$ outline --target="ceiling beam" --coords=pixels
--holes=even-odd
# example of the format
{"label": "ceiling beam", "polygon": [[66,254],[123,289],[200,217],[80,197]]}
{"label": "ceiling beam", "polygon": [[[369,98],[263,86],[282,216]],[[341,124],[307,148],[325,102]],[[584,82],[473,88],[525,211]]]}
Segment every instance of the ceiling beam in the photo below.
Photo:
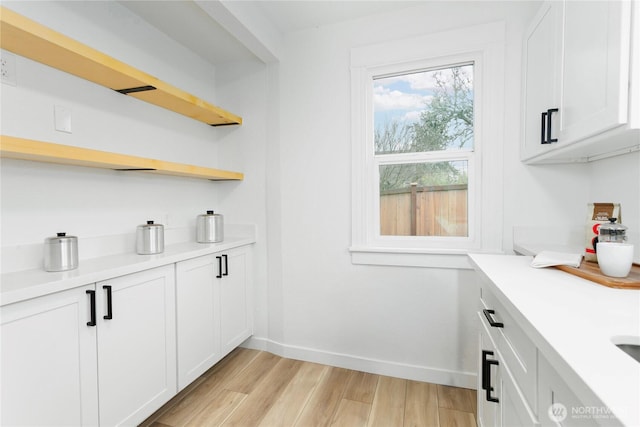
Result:
{"label": "ceiling beam", "polygon": [[270,63],[279,61],[282,39],[280,32],[263,16],[252,2],[236,2],[220,0],[194,0],[195,3],[213,19],[237,39],[258,58],[265,63]]}

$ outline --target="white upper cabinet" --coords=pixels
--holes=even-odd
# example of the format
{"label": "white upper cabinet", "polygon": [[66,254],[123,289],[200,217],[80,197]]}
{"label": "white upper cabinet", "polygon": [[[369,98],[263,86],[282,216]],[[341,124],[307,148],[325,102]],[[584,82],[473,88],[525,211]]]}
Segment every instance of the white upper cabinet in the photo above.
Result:
{"label": "white upper cabinet", "polygon": [[530,26],[524,38],[523,91],[524,113],[521,157],[524,162],[569,162],[593,160],[640,149],[639,124],[633,117],[637,114],[638,83],[637,50],[640,46],[638,39],[638,12],[629,1],[567,1],[544,3]]}
{"label": "white upper cabinet", "polygon": [[525,70],[523,82],[525,94],[524,99],[525,114],[523,123],[524,127],[524,138],[527,143],[524,146],[524,157],[529,157],[537,155],[545,151],[548,147],[548,136],[546,132],[549,111],[559,105],[560,70],[562,31],[562,3],[550,2],[543,5],[525,38],[524,58],[525,62]]}

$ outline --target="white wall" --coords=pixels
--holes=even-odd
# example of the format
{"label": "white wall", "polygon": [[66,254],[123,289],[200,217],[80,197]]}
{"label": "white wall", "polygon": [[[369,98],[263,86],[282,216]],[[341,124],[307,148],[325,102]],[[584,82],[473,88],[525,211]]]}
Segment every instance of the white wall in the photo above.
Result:
{"label": "white wall", "polygon": [[[15,136],[197,165],[246,172],[245,181],[218,183],[204,180],[145,174],[141,172],[122,172],[3,159],[1,165],[2,250],[3,272],[26,266],[41,266],[43,239],[61,230],[80,237],[80,259],[101,255],[95,251],[82,251],[83,244],[107,236],[135,233],[135,227],[150,218],[165,224],[168,238],[177,234],[176,230],[195,226],[196,216],[210,208],[225,214],[225,224],[254,223],[262,233],[266,228],[264,207],[266,82],[264,65],[238,64],[248,72],[236,73],[235,82],[221,69],[218,83],[218,72],[213,66],[137,17],[116,2],[64,2],[3,2],[3,5],[166,81],[207,101],[244,117],[245,125],[216,128],[126,96],[20,57],[16,57],[17,86],[0,85],[2,97],[1,133]],[[55,131],[53,125],[54,104],[72,109],[72,134]],[[257,272],[254,282],[261,290],[266,288],[265,239],[261,234],[256,249]],[[22,253],[34,259],[22,259]],[[267,333],[258,327],[260,335]]]}
{"label": "white wall", "polygon": [[[194,226],[196,214],[212,208],[224,213],[227,223],[254,223],[258,225],[255,284],[255,338],[251,344],[291,356],[364,370],[473,387],[476,363],[474,316],[477,292],[472,271],[351,265],[348,249],[351,237],[351,171],[349,53],[352,47],[498,20],[507,21],[504,174],[504,214],[504,250],[510,251],[513,225],[573,225],[584,221],[586,202],[597,200],[620,200],[628,226],[640,229],[640,157],[637,153],[588,165],[526,166],[519,162],[520,80],[521,31],[536,8],[536,2],[435,2],[390,14],[285,35],[280,63],[266,66],[256,63],[230,64],[216,69],[145,24],[116,3],[72,2],[19,3],[15,10],[70,34],[196,95],[244,117],[243,127],[215,128],[126,97],[18,57],[18,87],[2,85],[2,133],[49,141],[245,172],[245,181],[225,183],[2,160],[2,247],[41,243],[45,237],[63,230],[82,237],[128,233],[149,217],[168,217],[170,227]],[[73,135],[53,131],[53,105],[65,105],[73,110]]]}
{"label": "white wall", "polygon": [[[622,223],[627,226],[630,238],[635,247],[635,262],[640,264],[640,152],[638,152],[593,162],[588,165],[588,187],[589,191],[588,202],[611,202],[620,203],[622,208]],[[586,213],[581,215],[579,222],[584,223],[586,219]]]}
{"label": "white wall", "polygon": [[351,233],[350,48],[497,20],[507,20],[506,111],[517,111],[505,130],[507,143],[517,145],[520,77],[521,30],[535,10],[535,4],[508,2],[484,3],[432,2],[406,10],[337,25],[316,28],[285,35],[280,65],[280,139],[271,146],[279,152],[279,170],[272,168],[267,179],[279,181],[279,215],[268,217],[269,229],[278,229],[281,246],[270,247],[270,271],[281,270],[282,282],[272,290],[280,293],[279,299],[271,294],[269,298],[281,302],[283,312],[271,315],[270,335],[262,344],[286,355],[377,372],[473,387],[476,367],[475,305],[478,297],[473,272],[466,270],[361,266],[351,265],[349,251]]}

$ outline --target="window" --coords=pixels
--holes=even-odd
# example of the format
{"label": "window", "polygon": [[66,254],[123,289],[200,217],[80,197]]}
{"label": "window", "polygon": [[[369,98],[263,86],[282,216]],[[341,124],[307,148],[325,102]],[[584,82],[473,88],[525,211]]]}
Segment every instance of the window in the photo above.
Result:
{"label": "window", "polygon": [[468,195],[469,189],[469,163],[473,162],[474,144],[473,63],[430,70],[425,70],[373,78],[373,138],[374,160],[378,174],[379,232],[381,236],[422,236],[469,237]]}
{"label": "window", "polygon": [[469,268],[466,255],[469,251],[500,250],[502,243],[502,146],[504,75],[504,23],[495,23],[376,45],[354,48],[351,53],[353,173],[352,262],[366,264],[405,265]]}

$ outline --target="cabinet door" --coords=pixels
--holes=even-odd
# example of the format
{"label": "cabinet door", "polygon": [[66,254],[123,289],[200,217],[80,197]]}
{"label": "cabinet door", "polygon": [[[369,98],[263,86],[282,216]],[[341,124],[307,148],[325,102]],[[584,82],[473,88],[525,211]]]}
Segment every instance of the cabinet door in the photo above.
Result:
{"label": "cabinet door", "polygon": [[253,334],[251,302],[251,282],[250,277],[251,253],[248,247],[241,247],[216,256],[220,268],[218,276],[220,285],[221,301],[220,309],[221,313],[221,334],[223,355],[228,353]]}
{"label": "cabinet door", "polygon": [[610,1],[566,1],[565,5],[564,24],[564,50],[562,68],[562,104],[561,109],[559,142],[565,144],[592,136],[627,122],[628,116],[628,99],[630,36],[630,2]]}
{"label": "cabinet door", "polygon": [[503,426],[516,426],[521,427],[530,426],[534,427],[540,425],[536,417],[527,405],[526,400],[517,386],[515,380],[507,366],[501,366],[499,381],[501,385],[501,417]]}
{"label": "cabinet door", "polygon": [[[563,6],[561,2],[549,2],[544,4],[534,19],[525,36],[523,51],[524,59],[523,93],[524,110],[522,159],[534,156],[551,148],[553,144],[542,144],[543,140],[547,140],[546,128],[547,118],[543,114],[549,114],[548,109],[559,108],[560,100],[559,92],[560,78],[560,65],[562,38],[562,18]],[[555,126],[551,131],[552,138],[557,138],[557,130]],[[553,121],[557,123],[558,113],[551,112]]]}
{"label": "cabinet door", "polygon": [[[498,427],[502,426],[500,407],[501,393],[501,382],[499,376],[500,363],[497,350],[484,324],[482,317],[479,317],[479,354],[477,396],[478,401],[477,404],[478,410],[477,419],[479,427]],[[479,312],[478,316],[483,316]]]}
{"label": "cabinet door", "polygon": [[90,285],[6,306],[0,308],[1,362],[1,425],[98,425],[98,398],[96,341],[96,328],[86,325],[90,318],[90,295],[86,291],[93,291],[96,286]]}
{"label": "cabinet door", "polygon": [[[594,418],[583,411],[591,409],[591,405],[584,405],[564,382],[555,370],[544,357],[539,357],[539,363],[538,392],[539,416],[542,426],[555,427],[559,426],[568,427],[577,426],[584,427],[595,426],[599,425]],[[613,426],[620,425],[614,418],[608,418],[605,413],[599,420],[602,424]],[[602,409],[602,406],[596,406],[597,409]]]}
{"label": "cabinet door", "polygon": [[110,426],[139,424],[177,393],[176,380],[175,292],[174,266],[170,265],[97,283],[98,307],[98,337],[100,425]]}
{"label": "cabinet door", "polygon": [[216,273],[218,269],[218,263],[214,255],[210,255],[176,263],[177,332],[178,354],[178,388],[182,389],[202,374],[221,358],[220,339],[220,328],[219,287],[216,281]]}

